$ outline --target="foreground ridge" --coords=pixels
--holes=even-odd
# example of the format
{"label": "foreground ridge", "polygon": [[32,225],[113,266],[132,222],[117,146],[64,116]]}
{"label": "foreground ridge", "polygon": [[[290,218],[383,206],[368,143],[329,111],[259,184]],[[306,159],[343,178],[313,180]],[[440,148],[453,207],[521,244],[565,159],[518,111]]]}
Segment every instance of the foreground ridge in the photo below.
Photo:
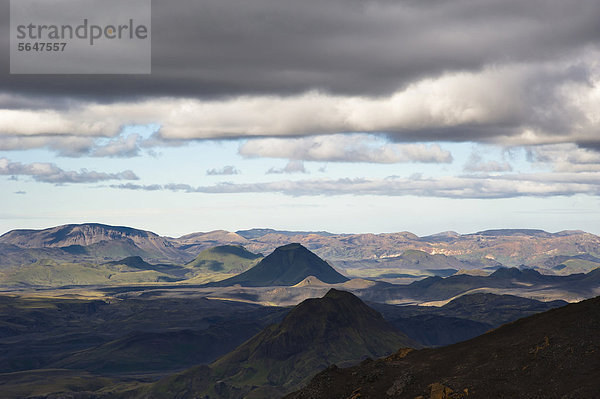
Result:
{"label": "foreground ridge", "polygon": [[304,388],[287,396],[286,399],[325,399],[358,397],[362,399],[401,398],[540,398],[595,398],[600,390],[600,339],[597,334],[600,327],[600,296],[592,299],[569,305],[525,318],[503,326],[491,332],[465,342],[437,349],[429,349],[407,352],[403,351],[389,357],[343,369],[332,366],[320,373]]}

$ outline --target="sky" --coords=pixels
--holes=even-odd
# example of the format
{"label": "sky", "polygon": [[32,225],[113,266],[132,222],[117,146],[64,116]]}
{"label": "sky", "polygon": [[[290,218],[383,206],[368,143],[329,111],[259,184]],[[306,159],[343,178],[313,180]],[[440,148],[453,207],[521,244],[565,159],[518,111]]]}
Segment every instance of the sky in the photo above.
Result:
{"label": "sky", "polygon": [[171,236],[218,229],[235,230],[259,227],[353,233],[410,231],[420,236],[450,230],[466,233],[495,228],[533,228],[553,231],[579,229],[600,235],[600,3],[596,0],[507,0],[401,1],[337,0],[156,0],[152,2],[152,73],[148,75],[17,75],[9,73],[9,1],[0,0],[0,233],[19,228],[41,228],[70,223],[95,222],[136,227]]}

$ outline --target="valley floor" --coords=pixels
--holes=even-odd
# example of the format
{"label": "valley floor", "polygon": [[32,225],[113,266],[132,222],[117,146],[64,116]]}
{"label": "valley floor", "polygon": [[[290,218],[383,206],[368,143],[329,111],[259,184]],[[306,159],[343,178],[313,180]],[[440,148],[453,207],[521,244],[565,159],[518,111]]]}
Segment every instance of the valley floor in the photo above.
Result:
{"label": "valley floor", "polygon": [[419,301],[407,300],[404,306],[381,303],[373,294],[380,291],[383,295],[395,287],[360,279],[332,285],[309,280],[292,287],[208,287],[171,284],[148,284],[51,288],[13,288],[0,294],[0,390],[8,397],[43,397],[55,393],[92,392],[96,395],[111,397],[110,392],[134,392],[167,375],[201,364],[208,364],[229,352],[268,326],[279,322],[293,306],[308,298],[320,298],[333,287],[344,288],[360,295],[390,323],[420,345],[429,346],[447,345],[474,337],[509,321],[564,305],[564,301],[544,302],[512,296],[476,293],[441,302],[444,306],[415,306]]}

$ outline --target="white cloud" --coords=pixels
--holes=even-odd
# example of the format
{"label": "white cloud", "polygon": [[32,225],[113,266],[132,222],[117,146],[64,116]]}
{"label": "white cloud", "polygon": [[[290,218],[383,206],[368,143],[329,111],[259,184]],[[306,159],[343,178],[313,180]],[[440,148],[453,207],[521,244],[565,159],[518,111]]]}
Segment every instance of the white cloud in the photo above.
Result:
{"label": "white cloud", "polygon": [[112,185],[111,188],[154,191],[158,190],[181,191],[191,193],[261,193],[272,192],[295,196],[346,195],[410,196],[453,198],[471,198],[484,199],[497,198],[569,196],[577,194],[600,195],[600,173],[566,173],[562,174],[548,173],[533,174],[481,175],[454,177],[424,178],[417,175],[410,178],[390,177],[383,179],[354,178],[332,179],[316,179],[293,181],[288,180],[260,183],[220,183],[215,185],[194,187],[186,184],[154,185],[147,186],[134,184]]}
{"label": "white cloud", "polygon": [[80,157],[84,156],[97,157],[128,158],[141,155],[143,150],[150,152],[152,148],[162,146],[178,146],[184,144],[175,140],[165,141],[153,135],[148,137],[135,133],[128,134],[121,131],[116,137],[110,137],[80,136],[67,134],[22,136],[16,135],[0,135],[0,150],[5,151],[24,150],[44,148],[66,157]]}
{"label": "white cloud", "polygon": [[56,152],[60,155],[65,156],[80,156],[89,153],[94,146],[95,138],[83,136],[65,135],[20,136],[16,135],[4,135],[0,134],[0,150],[4,151],[23,150],[46,148]]}
{"label": "white cloud", "polygon": [[240,146],[239,152],[242,156],[251,157],[284,158],[292,160],[339,162],[399,163],[406,162],[450,163],[453,159],[450,152],[442,149],[439,145],[411,144],[404,144],[390,143],[375,136],[366,134],[337,134],[295,138],[281,139],[283,138],[253,139],[248,141]]}
{"label": "white cloud", "polygon": [[549,167],[556,172],[600,172],[600,152],[589,149],[579,147],[573,144],[560,144],[558,145],[550,145],[538,146],[528,149],[528,158],[532,163]]}
{"label": "white cloud", "polygon": [[66,171],[51,163],[44,163],[38,162],[26,164],[16,162],[12,162],[6,158],[0,158],[0,175],[15,176],[30,176],[36,181],[41,182],[58,184],[73,183],[94,183],[109,180],[137,180],[138,178],[132,171],[128,170],[116,173],[109,173],[90,171],[83,169],[79,171]]}
{"label": "white cloud", "polygon": [[304,162],[297,160],[292,160],[287,163],[285,167],[281,168],[271,168],[265,173],[270,174],[283,174],[304,173],[308,173],[304,166]]}
{"label": "white cloud", "polygon": [[492,160],[488,161],[484,161],[482,157],[476,153],[472,153],[469,159],[465,165],[463,170],[470,172],[484,172],[488,173],[495,172],[509,172],[513,170],[511,165],[505,161],[501,161],[503,162]]}
{"label": "white cloud", "polygon": [[161,126],[158,137],[167,140],[187,140],[241,137],[276,137],[321,135],[353,132],[385,133],[394,140],[419,142],[436,141],[461,141],[492,142],[510,146],[573,142],[599,143],[600,115],[600,66],[596,63],[599,53],[591,51],[574,59],[546,64],[515,64],[486,67],[479,71],[463,72],[449,72],[440,76],[420,79],[388,95],[377,97],[331,94],[315,91],[290,96],[252,95],[208,100],[169,97],[114,103],[86,103],[54,109],[47,103],[47,109],[0,109],[0,135],[15,136],[58,135],[92,137],[116,137],[123,125],[156,123]]}
{"label": "white cloud", "polygon": [[234,175],[242,173],[238,170],[238,169],[231,165],[227,165],[220,169],[213,168],[206,171],[207,176],[208,175]]}
{"label": "white cloud", "polygon": [[120,136],[113,139],[104,144],[96,144],[91,150],[91,156],[98,157],[130,157],[137,156],[140,151],[140,143],[142,140],[141,136],[137,134],[131,134],[125,137]]}

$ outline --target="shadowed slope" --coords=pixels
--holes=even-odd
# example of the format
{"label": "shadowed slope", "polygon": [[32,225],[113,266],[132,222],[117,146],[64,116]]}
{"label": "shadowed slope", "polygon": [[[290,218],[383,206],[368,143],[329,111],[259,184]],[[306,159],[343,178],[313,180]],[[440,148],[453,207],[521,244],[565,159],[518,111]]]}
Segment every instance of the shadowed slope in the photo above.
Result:
{"label": "shadowed slope", "polygon": [[[363,399],[391,397],[398,398],[413,398],[420,396],[427,398],[595,398],[600,390],[600,341],[597,332],[600,327],[600,297],[599,297],[525,318],[503,326],[489,333],[465,342],[437,349],[415,351],[405,356],[398,355],[346,369],[331,368],[316,376],[307,387],[286,397],[290,399],[316,399],[345,398],[358,391]],[[369,381],[366,376],[377,376]]]}
{"label": "shadowed slope", "polygon": [[380,314],[366,305],[359,299],[348,292],[331,289],[323,298],[309,299],[296,306],[280,324],[272,325],[233,351],[214,362],[209,371],[206,367],[197,368],[165,379],[156,384],[150,397],[174,397],[183,398],[207,395],[212,398],[276,397],[297,386],[331,363],[349,364],[357,362],[366,357],[374,357],[395,352],[398,348],[416,345],[408,338],[386,322]]}
{"label": "shadowed slope", "polygon": [[373,303],[368,304],[380,312],[391,323],[416,341],[427,346],[440,346],[452,344],[473,338],[501,325],[528,316],[568,304],[564,301],[557,301],[545,302],[509,295],[498,295],[486,293],[476,293],[461,296],[440,307],[430,306],[398,306]]}

